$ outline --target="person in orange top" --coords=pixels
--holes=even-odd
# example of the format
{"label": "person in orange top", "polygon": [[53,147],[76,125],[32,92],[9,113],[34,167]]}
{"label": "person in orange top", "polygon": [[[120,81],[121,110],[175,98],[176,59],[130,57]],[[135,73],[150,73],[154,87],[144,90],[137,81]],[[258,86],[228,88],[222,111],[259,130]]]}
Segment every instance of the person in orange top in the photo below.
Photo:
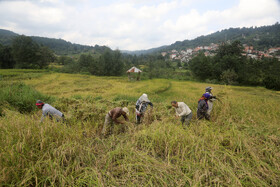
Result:
{"label": "person in orange top", "polygon": [[207,112],[209,107],[208,105],[208,101],[211,97],[209,93],[205,93],[205,95],[204,93],[200,99],[199,98],[198,105],[197,114],[197,118],[200,120],[204,118],[208,120],[210,120],[210,117]]}

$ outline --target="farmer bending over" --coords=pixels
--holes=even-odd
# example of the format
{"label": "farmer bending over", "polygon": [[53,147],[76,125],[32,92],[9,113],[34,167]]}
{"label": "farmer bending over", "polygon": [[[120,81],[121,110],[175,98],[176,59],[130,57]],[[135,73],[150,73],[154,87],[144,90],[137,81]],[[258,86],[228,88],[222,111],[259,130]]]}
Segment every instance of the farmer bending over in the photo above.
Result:
{"label": "farmer bending over", "polygon": [[172,105],[175,109],[176,113],[176,118],[181,117],[182,126],[184,123],[187,127],[188,126],[192,117],[192,112],[188,106],[183,102],[172,101],[171,103]]}
{"label": "farmer bending over", "polygon": [[213,88],[211,87],[206,87],[205,91],[207,91],[204,93],[209,93],[211,97],[208,101],[208,107],[207,114],[209,117],[210,119],[210,115],[213,108],[213,102],[217,99],[216,96],[213,96],[212,91]]}
{"label": "farmer bending over", "polygon": [[147,94],[144,93],[137,101],[136,104],[136,123],[139,124],[141,120],[142,117],[144,117],[144,114],[146,110],[148,105],[151,105],[149,106],[153,107],[153,105],[148,98]]}
{"label": "farmer bending over", "polygon": [[126,121],[130,121],[129,120],[127,116],[129,116],[129,112],[128,108],[124,107],[125,108],[117,107],[108,112],[108,113],[105,118],[105,121],[103,126],[102,133],[103,135],[107,135],[107,130],[109,127],[109,134],[111,134],[113,123],[120,124],[124,124],[124,122],[116,120],[121,116],[123,116],[124,117]]}
{"label": "farmer bending over", "polygon": [[200,120],[204,118],[208,120],[210,120],[210,117],[207,112],[209,107],[208,106],[208,101],[211,97],[209,93],[205,93],[205,95],[204,93],[200,99],[199,98],[198,105],[197,114],[197,118]]}
{"label": "farmer bending over", "polygon": [[40,100],[39,100],[36,102],[36,106],[40,109],[42,109],[42,113],[41,122],[40,120],[41,124],[46,116],[47,116],[51,119],[55,118],[57,122],[62,121],[63,123],[64,119],[64,114],[55,108],[50,105],[46,103],[44,103]]}

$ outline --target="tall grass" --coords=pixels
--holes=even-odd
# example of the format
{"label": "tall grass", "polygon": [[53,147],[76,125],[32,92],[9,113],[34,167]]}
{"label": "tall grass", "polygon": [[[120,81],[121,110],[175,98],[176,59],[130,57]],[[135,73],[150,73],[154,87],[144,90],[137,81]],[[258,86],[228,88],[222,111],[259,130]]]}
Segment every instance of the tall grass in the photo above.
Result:
{"label": "tall grass", "polygon": [[[279,93],[261,88],[213,85],[215,94],[220,98],[221,102],[215,102],[211,121],[199,121],[192,119],[190,126],[186,128],[181,125],[178,119],[174,118],[174,109],[170,107],[170,100],[183,101],[188,104],[194,113],[194,118],[198,99],[207,85],[201,83],[165,80],[157,80],[141,81],[136,84],[128,82],[121,78],[112,79],[88,76],[57,74],[53,74],[35,79],[26,80],[25,83],[55,97],[50,103],[64,113],[67,119],[66,124],[56,123],[46,118],[43,124],[39,123],[41,114],[40,110],[30,114],[21,114],[17,108],[4,108],[5,116],[0,117],[0,186],[279,186],[280,176],[280,141],[279,120],[280,110],[276,110],[275,106],[280,100]],[[104,118],[110,108],[127,104],[131,114],[129,118],[132,123],[114,126],[113,134],[105,139],[101,135]],[[138,126],[134,125],[134,107],[136,100],[143,93],[148,93],[150,99],[154,104],[154,109],[145,115],[144,123]],[[47,89],[52,86],[52,90]]]}
{"label": "tall grass", "polygon": [[18,111],[22,113],[29,113],[35,110],[36,108],[35,104],[37,99],[38,100],[49,101],[53,98],[40,93],[34,89],[24,84],[19,82],[20,83],[15,83],[9,84],[5,83],[0,84],[0,106],[2,106],[2,108],[5,104],[6,106],[15,108]]}

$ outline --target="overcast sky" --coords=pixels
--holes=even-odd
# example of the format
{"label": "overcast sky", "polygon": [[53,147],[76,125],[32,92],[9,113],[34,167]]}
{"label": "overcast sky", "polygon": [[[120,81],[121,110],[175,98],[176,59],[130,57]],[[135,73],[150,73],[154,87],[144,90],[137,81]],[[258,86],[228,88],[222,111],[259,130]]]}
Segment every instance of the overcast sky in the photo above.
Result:
{"label": "overcast sky", "polygon": [[90,45],[106,45],[113,49],[130,50],[134,50],[147,49],[169,44],[187,39],[193,39],[199,36],[209,34],[224,29],[232,27],[245,27],[270,25],[280,21],[280,0],[113,0],[6,0],[0,0],[0,28],[10,30],[20,34],[31,36],[41,36],[55,38],[61,38],[74,43]]}

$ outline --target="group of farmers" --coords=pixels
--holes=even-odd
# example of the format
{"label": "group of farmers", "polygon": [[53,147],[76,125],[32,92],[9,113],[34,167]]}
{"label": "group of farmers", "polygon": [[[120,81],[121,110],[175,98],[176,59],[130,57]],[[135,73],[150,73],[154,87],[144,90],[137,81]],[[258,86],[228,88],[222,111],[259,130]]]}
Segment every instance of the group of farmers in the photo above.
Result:
{"label": "group of farmers", "polygon": [[[210,120],[210,114],[212,110],[213,106],[213,102],[217,99],[212,93],[212,87],[206,87],[205,92],[199,100],[198,99],[197,117],[199,120],[203,119]],[[129,121],[128,117],[129,115],[129,111],[127,107],[122,108],[120,107],[116,107],[108,112],[105,117],[105,121],[103,126],[102,133],[104,135],[108,134],[108,128],[110,132],[114,123],[119,124],[124,124],[124,122],[118,120],[119,117],[123,116],[126,121]],[[41,121],[42,123],[46,116],[57,121],[64,121],[64,114],[55,108],[48,104],[38,100],[35,105],[40,109],[42,109],[42,114]],[[183,125],[189,125],[191,119],[193,114],[189,107],[183,102],[172,101],[171,104],[175,109],[177,118],[181,117],[181,121]],[[141,119],[143,119],[146,110],[149,104],[152,108],[153,106],[152,102],[148,98],[147,94],[144,93],[141,97],[137,100],[135,108],[136,112],[136,123],[139,124],[141,123]]]}

